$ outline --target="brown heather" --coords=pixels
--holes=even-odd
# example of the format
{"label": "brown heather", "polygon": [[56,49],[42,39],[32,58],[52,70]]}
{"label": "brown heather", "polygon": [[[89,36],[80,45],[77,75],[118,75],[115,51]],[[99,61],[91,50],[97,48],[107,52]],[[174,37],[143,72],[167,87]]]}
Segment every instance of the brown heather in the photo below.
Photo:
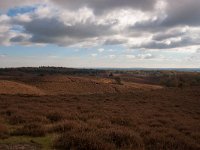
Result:
{"label": "brown heather", "polygon": [[[29,93],[25,94],[0,94],[0,148],[9,149],[9,144],[13,145],[12,138],[31,138],[25,145],[36,145],[44,143],[50,138],[48,148],[45,149],[55,149],[94,150],[171,150],[200,150],[200,86],[186,86],[187,80],[181,79],[184,85],[180,87],[162,87],[161,85],[138,83],[144,80],[143,77],[137,83],[141,89],[135,88],[136,78],[130,76],[121,75],[121,82],[124,84],[118,84],[106,81],[113,79],[90,77],[86,76],[76,77],[70,76],[48,75],[38,76],[28,75],[21,78],[6,76],[0,76],[0,79],[13,80],[16,82],[23,82],[23,84],[28,84],[29,90],[33,86],[46,94],[42,95],[33,95]],[[93,93],[97,85],[101,88],[105,86],[107,90],[111,88],[111,92],[106,91]],[[65,92],[66,89],[73,89],[80,92],[76,94]],[[79,80],[80,91],[76,86],[72,86],[77,80]],[[88,87],[85,94],[80,94],[84,87]],[[191,75],[187,75],[187,79],[191,79]],[[38,141],[38,138],[47,140]],[[39,149],[43,146],[34,146]],[[165,76],[161,79],[163,80],[168,77]],[[90,91],[93,85],[95,88]],[[146,81],[150,81],[149,76]],[[59,91],[62,87],[61,94]],[[154,80],[151,77],[151,82]],[[197,84],[197,79],[194,83]],[[70,85],[73,87],[68,87]]]}

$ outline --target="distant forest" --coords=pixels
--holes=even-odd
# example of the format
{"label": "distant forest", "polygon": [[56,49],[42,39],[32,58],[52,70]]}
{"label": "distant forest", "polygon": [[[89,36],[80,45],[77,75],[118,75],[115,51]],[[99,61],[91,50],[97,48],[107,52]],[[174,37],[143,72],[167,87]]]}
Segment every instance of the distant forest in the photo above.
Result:
{"label": "distant forest", "polygon": [[95,69],[77,69],[73,68],[57,67],[22,67],[20,68],[0,68],[0,74],[15,72],[16,74],[16,72],[27,73],[36,74],[34,73],[39,74],[58,74],[75,75],[96,75],[100,73],[104,73],[107,71]]}

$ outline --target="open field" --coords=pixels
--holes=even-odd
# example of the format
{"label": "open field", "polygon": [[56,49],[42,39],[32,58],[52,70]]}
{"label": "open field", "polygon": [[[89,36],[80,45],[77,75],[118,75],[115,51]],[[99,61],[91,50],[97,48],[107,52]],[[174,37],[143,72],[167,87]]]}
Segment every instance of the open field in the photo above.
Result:
{"label": "open field", "polygon": [[[175,78],[173,73],[169,72],[152,74],[153,73],[137,72],[113,72],[114,75],[108,77],[104,74],[110,74],[110,71],[106,72],[97,72],[79,74],[79,72],[74,74],[64,73],[55,73],[51,74],[43,72],[36,73],[23,71],[7,71],[2,71],[0,77],[0,150],[10,150],[27,149],[31,150],[44,149],[66,149],[97,150],[119,149],[154,150],[169,149],[184,150],[196,150],[200,149],[200,96],[199,73],[176,73]],[[156,76],[158,80],[152,78]]]}

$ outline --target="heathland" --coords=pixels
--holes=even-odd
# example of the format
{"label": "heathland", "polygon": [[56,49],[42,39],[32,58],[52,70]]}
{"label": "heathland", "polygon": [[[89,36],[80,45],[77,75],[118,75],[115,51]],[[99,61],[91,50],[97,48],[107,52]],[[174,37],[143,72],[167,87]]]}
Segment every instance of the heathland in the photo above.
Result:
{"label": "heathland", "polygon": [[40,68],[20,68],[0,69],[0,150],[13,150],[62,149],[89,150],[129,150],[160,150],[164,149],[177,150],[196,150],[200,149],[200,73],[196,72],[187,72],[164,70],[136,70],[132,71],[124,70],[111,70],[77,69],[49,67],[42,67]]}

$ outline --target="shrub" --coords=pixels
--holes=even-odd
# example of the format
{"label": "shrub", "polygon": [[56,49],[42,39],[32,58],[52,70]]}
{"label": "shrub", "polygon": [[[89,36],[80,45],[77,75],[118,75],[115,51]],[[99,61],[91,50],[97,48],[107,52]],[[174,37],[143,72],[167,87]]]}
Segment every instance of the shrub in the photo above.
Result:
{"label": "shrub", "polygon": [[143,149],[144,147],[143,141],[142,140],[140,136],[134,132],[130,130],[125,129],[121,129],[115,128],[113,129],[105,130],[101,133],[105,141],[107,141],[111,143],[115,144],[117,150],[118,149]]}
{"label": "shrub", "polygon": [[46,132],[44,128],[44,127],[39,124],[35,124],[34,123],[30,124],[25,124],[23,127],[19,128],[12,133],[13,135],[17,135],[19,136],[24,135],[36,137],[43,136],[45,136],[45,132]]}
{"label": "shrub", "polygon": [[174,134],[176,133],[169,135],[165,135],[156,133],[152,133],[148,136],[147,136],[144,138],[145,140],[146,149],[148,150],[157,149],[162,149],[166,150],[170,149],[177,150],[196,150],[200,148],[200,146],[198,145],[193,141],[189,138],[181,134]]}
{"label": "shrub", "polygon": [[113,78],[112,77],[114,76],[112,72],[109,74],[109,77]]}
{"label": "shrub", "polygon": [[116,117],[112,117],[111,119],[111,123],[114,124],[116,124],[122,126],[131,126],[131,119],[129,118]]}
{"label": "shrub", "polygon": [[11,109],[7,109],[1,113],[8,119],[8,122],[13,125],[16,125],[21,124],[26,122],[27,114],[23,113],[23,112],[16,108],[9,108]]}
{"label": "shrub", "polygon": [[64,118],[62,113],[58,112],[52,112],[50,113],[46,116],[47,118],[48,119],[52,122],[56,122],[60,121]]}
{"label": "shrub", "polygon": [[16,115],[18,114],[14,115],[13,115],[9,117],[9,123],[13,125],[21,124],[26,122],[25,118],[21,115]]}
{"label": "shrub", "polygon": [[54,125],[50,128],[50,132],[56,132],[63,133],[69,131],[70,131],[75,128],[78,128],[78,123],[77,123],[74,121],[65,121],[58,123]]}
{"label": "shrub", "polygon": [[8,129],[5,125],[1,124],[0,125],[0,139],[6,138],[8,135]]}
{"label": "shrub", "polygon": [[40,74],[38,75],[42,77],[46,75],[42,73],[40,73]]}
{"label": "shrub", "polygon": [[87,122],[88,123],[90,127],[101,129],[106,128],[110,128],[111,124],[111,122],[107,120],[95,119],[91,119],[87,120]]}
{"label": "shrub", "polygon": [[104,150],[113,149],[112,146],[112,145],[106,143],[100,140],[95,134],[92,133],[82,132],[73,133],[75,132],[71,133],[65,133],[63,134],[55,140],[54,145],[55,148],[62,149],[69,149],[86,150]]}
{"label": "shrub", "polygon": [[118,77],[113,78],[115,79],[116,84],[122,85],[121,79],[122,78]]}

